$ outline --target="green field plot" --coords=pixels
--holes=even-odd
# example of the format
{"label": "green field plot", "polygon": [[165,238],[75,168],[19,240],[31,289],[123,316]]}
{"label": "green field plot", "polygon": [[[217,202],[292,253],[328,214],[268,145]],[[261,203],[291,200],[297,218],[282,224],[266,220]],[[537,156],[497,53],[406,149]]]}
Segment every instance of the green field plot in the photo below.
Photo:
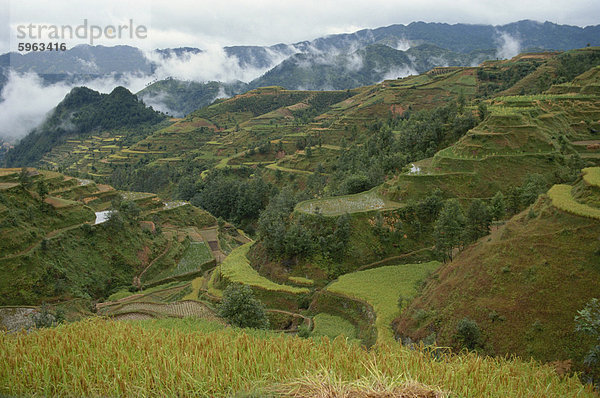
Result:
{"label": "green field plot", "polygon": [[356,329],[349,321],[343,318],[325,313],[318,313],[313,319],[314,323],[314,327],[311,335],[316,337],[321,336],[326,336],[332,339],[341,335],[351,339],[356,339]]}
{"label": "green field plot", "polygon": [[408,299],[416,293],[416,283],[422,280],[430,273],[436,270],[441,264],[436,261],[426,263],[386,266],[347,274],[342,276],[328,287],[327,290],[365,301],[372,305],[376,313],[376,325],[378,332],[378,342],[388,342],[394,340],[390,324],[400,313],[398,302],[400,298]]}
{"label": "green field plot", "polygon": [[204,242],[192,242],[188,248],[184,253],[183,258],[179,261],[178,265],[178,269],[183,272],[189,272],[194,270],[200,265],[205,263],[213,259],[213,257],[210,250]]}
{"label": "green field plot", "polygon": [[213,275],[219,273],[221,277],[225,278],[231,282],[240,283],[261,288],[266,290],[287,292],[295,294],[309,293],[308,288],[300,288],[276,283],[260,275],[256,270],[252,268],[246,256],[252,244],[248,243],[233,250],[226,258],[220,266],[215,271]]}
{"label": "green field plot", "polygon": [[320,213],[326,216],[332,216],[341,215],[345,213],[349,213],[362,212],[376,210],[386,210],[400,207],[400,203],[394,202],[385,198],[378,194],[377,187],[371,190],[358,194],[304,201],[298,204],[295,209],[296,211],[315,214]]}
{"label": "green field plot", "polygon": [[558,184],[552,187],[548,192],[549,197],[552,199],[552,205],[557,208],[566,212],[576,215],[600,220],[600,209],[595,208],[578,202],[574,199],[571,192],[572,188],[570,185]]}
{"label": "green field plot", "polygon": [[308,286],[312,286],[314,283],[315,282],[311,279],[303,277],[295,276],[291,276],[287,278],[289,279],[288,280],[295,284]]}
{"label": "green field plot", "polygon": [[120,193],[122,197],[125,200],[131,201],[135,201],[156,197],[156,194],[152,193],[142,192],[124,191]]}
{"label": "green field plot", "polygon": [[591,168],[586,168],[582,170],[583,174],[583,180],[589,185],[597,187],[600,187],[600,167],[593,167]]}
{"label": "green field plot", "polygon": [[109,315],[118,319],[122,316],[139,313],[157,317],[174,317],[178,318],[193,317],[208,319],[214,321],[220,320],[209,307],[198,301],[187,300],[170,303],[131,302],[123,305]]}
{"label": "green field plot", "polygon": [[[203,242],[191,242],[176,266],[168,268],[155,277],[152,281],[159,281],[165,279],[174,278],[183,275],[196,272],[200,272],[209,268],[213,259],[214,259],[208,246]],[[214,266],[214,261],[211,265]]]}
{"label": "green field plot", "polygon": [[283,167],[273,163],[266,165],[265,167],[272,170],[278,170],[283,172],[308,175],[314,174],[312,172],[304,170],[289,168]]}

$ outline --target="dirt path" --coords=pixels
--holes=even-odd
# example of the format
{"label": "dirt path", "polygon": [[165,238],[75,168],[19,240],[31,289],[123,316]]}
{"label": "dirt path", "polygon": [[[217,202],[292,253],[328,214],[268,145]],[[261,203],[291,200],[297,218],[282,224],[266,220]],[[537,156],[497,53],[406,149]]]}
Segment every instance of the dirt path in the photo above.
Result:
{"label": "dirt path", "polygon": [[172,241],[170,240],[169,240],[166,247],[161,254],[160,254],[151,261],[148,265],[138,276],[133,278],[133,284],[139,288],[141,287],[141,279],[145,273],[153,264],[164,256],[170,249],[172,245]]}

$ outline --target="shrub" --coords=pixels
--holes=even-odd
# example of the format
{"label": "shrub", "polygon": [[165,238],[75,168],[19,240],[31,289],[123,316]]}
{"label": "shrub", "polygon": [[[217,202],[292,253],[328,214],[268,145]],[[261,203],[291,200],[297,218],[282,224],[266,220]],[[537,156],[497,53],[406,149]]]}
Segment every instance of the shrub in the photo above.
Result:
{"label": "shrub", "polygon": [[39,311],[33,314],[33,320],[36,328],[45,328],[54,326],[56,319],[50,312],[49,304],[43,303]]}
{"label": "shrub", "polygon": [[311,336],[311,332],[308,327],[309,326],[304,325],[300,325],[302,326],[299,326],[297,336],[303,338],[307,338]]}
{"label": "shrub", "polygon": [[580,310],[575,318],[576,327],[576,331],[589,336],[595,339],[595,345],[590,348],[586,355],[584,362],[589,368],[587,374],[591,381],[597,383],[600,379],[600,300],[593,298],[586,305],[582,310]]}
{"label": "shrub", "polygon": [[259,300],[255,298],[253,293],[249,286],[238,284],[231,284],[224,290],[223,299],[219,309],[219,315],[228,320],[232,325],[240,327],[246,327],[260,329],[265,329],[269,326],[269,322],[266,313],[264,305]]}
{"label": "shrub", "polygon": [[481,331],[477,323],[473,320],[469,318],[465,317],[458,322],[457,329],[455,337],[461,345],[463,347],[472,350],[477,348],[481,346]]}

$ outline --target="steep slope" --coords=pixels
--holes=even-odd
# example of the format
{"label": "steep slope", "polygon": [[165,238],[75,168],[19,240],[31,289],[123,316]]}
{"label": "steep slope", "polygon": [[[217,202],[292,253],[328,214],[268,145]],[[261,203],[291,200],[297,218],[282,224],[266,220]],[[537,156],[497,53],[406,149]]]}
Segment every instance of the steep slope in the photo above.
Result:
{"label": "steep slope", "polygon": [[147,107],[125,88],[117,87],[109,94],[102,94],[84,87],[75,87],[55,108],[44,123],[22,139],[6,157],[6,164],[10,166],[35,165],[41,160],[43,156],[57,146],[66,142],[68,138],[85,138],[93,132],[100,132],[105,130],[132,129],[145,125],[149,126],[157,123],[164,119],[163,115]]}
{"label": "steep slope", "polygon": [[[209,214],[186,203],[163,203],[156,195],[116,191],[112,187],[70,177],[58,173],[28,169],[0,169],[0,305],[37,304],[43,301],[58,301],[72,298],[97,299],[105,297],[122,287],[131,287],[135,275],[143,283],[161,275],[169,274],[167,270],[175,266],[191,243],[190,234],[197,234],[196,229],[214,225],[215,219]],[[113,210],[114,214],[108,215],[106,210]]]}
{"label": "steep slope", "polygon": [[465,317],[475,320],[483,332],[482,348],[484,352],[500,355],[512,353],[545,361],[573,359],[579,363],[589,347],[588,342],[575,332],[574,316],[592,298],[600,295],[600,217],[598,181],[590,178],[600,172],[600,168],[585,169],[585,175],[574,186],[560,185],[554,187],[528,210],[510,219],[507,223],[458,254],[452,262],[444,265],[429,280],[421,295],[415,299],[395,323],[396,334],[401,337],[424,338],[433,334],[441,345],[460,346],[455,334],[459,320]]}
{"label": "steep slope", "polygon": [[[499,190],[504,190],[508,187],[520,185],[529,174],[542,174],[551,179],[555,178],[560,168],[577,158],[576,154],[591,162],[597,160],[594,147],[586,147],[584,143],[594,143],[598,138],[598,118],[600,114],[600,105],[595,88],[593,72],[587,72],[579,79],[580,85],[576,92],[564,93],[563,86],[554,86],[544,95],[494,97],[485,107],[487,115],[484,121],[470,131],[455,144],[438,152],[431,158],[415,162],[415,170],[398,176],[393,180],[390,195],[393,200],[404,200],[422,195],[438,186],[450,196],[464,198],[489,198]],[[600,50],[596,48],[585,51],[600,55]],[[581,85],[588,87],[581,94]]]}
{"label": "steep slope", "polygon": [[244,82],[225,83],[217,82],[208,82],[204,83],[191,81],[184,81],[173,79],[167,79],[155,82],[137,93],[136,95],[148,105],[167,113],[172,116],[180,117],[188,114],[198,109],[209,105],[218,98],[229,97],[247,91],[248,87]]}
{"label": "steep slope", "polygon": [[300,53],[288,58],[256,80],[250,82],[250,87],[258,87],[276,85],[291,89],[332,90],[348,89],[380,82],[384,80],[415,74],[423,73],[437,66],[462,66],[477,63],[494,54],[482,53],[466,55],[454,52],[429,44],[412,47],[406,51],[401,51],[384,44],[373,44],[348,54],[342,52]]}

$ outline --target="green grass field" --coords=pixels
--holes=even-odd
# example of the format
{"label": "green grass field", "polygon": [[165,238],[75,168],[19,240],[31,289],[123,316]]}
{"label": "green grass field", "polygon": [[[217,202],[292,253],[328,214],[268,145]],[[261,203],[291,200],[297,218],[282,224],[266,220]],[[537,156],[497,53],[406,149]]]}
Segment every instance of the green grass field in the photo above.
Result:
{"label": "green grass field", "polygon": [[422,280],[430,273],[436,270],[441,264],[436,261],[426,263],[386,266],[343,275],[336,281],[330,285],[327,290],[363,300],[373,306],[377,316],[376,325],[378,332],[378,342],[390,342],[394,341],[390,325],[394,318],[398,316],[400,312],[398,301],[400,297],[407,299],[412,297],[416,292],[416,283]]}
{"label": "green grass field", "polygon": [[314,323],[314,327],[312,332],[312,336],[317,337],[322,336],[326,336],[332,339],[341,335],[353,340],[357,339],[355,327],[350,322],[343,318],[325,313],[318,313],[313,319]]}
{"label": "green grass field", "polygon": [[336,396],[336,390],[351,383],[378,382],[384,389],[410,382],[418,382],[431,390],[444,391],[458,397],[522,397],[526,396],[579,397],[595,397],[590,387],[585,387],[575,376],[558,377],[551,367],[514,359],[481,357],[473,354],[433,358],[420,351],[405,349],[398,345],[384,345],[368,351],[342,339],[304,339],[265,332],[254,332],[217,326],[202,320],[172,320],[120,322],[97,319],[90,319],[54,328],[15,334],[0,333],[0,371],[0,394],[11,396],[111,396],[129,397],[150,396],[212,397],[231,396],[293,396],[292,385],[317,379],[338,380],[332,396]]}

